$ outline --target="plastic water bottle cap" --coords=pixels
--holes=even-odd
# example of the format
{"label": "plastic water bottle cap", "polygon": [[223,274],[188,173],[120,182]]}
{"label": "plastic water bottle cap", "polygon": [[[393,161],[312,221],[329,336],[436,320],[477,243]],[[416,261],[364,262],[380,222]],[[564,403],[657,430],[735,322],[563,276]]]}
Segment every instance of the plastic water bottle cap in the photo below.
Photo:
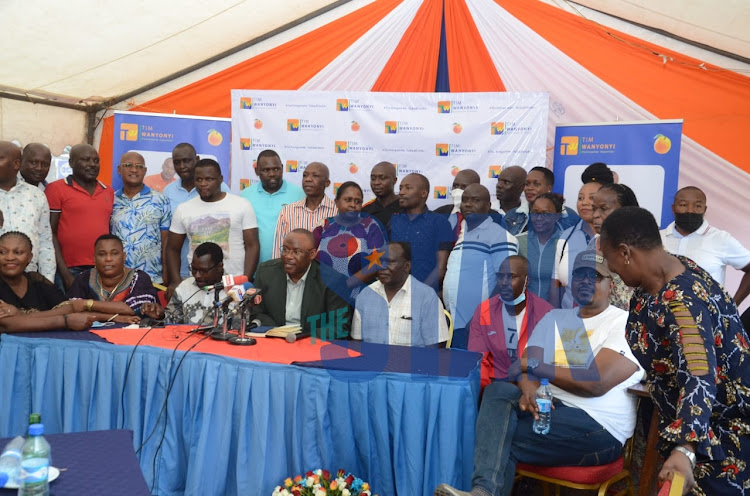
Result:
{"label": "plastic water bottle cap", "polygon": [[549,380],[546,378],[542,378],[541,381],[541,385],[544,386],[548,386],[549,384]]}
{"label": "plastic water bottle cap", "polygon": [[33,424],[29,426],[29,435],[34,436],[42,435],[44,432],[44,425],[42,424]]}

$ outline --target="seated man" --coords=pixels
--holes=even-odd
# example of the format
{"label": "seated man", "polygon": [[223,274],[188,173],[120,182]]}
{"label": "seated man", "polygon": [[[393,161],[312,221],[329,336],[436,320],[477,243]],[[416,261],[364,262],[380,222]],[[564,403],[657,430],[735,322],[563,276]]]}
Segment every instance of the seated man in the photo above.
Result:
{"label": "seated man", "polygon": [[411,265],[411,252],[409,244],[404,242],[391,242],[388,247],[388,258],[386,267],[378,272],[377,281],[362,290],[356,300],[354,318],[352,325],[352,338],[374,343],[410,346],[421,346],[444,345],[450,335],[444,313],[443,306],[433,289],[410,275]]}
{"label": "seated man", "polygon": [[527,289],[527,277],[528,264],[527,259],[519,255],[511,255],[504,260],[497,274],[497,291],[499,295],[484,301],[477,307],[470,324],[468,350],[484,353],[481,371],[481,386],[486,386],[493,380],[507,380],[508,369],[518,356],[523,356],[525,347],[529,337],[539,321],[553,308],[548,302]]}
{"label": "seated man", "polygon": [[[627,312],[609,305],[609,294],[613,284],[610,272],[602,255],[593,251],[584,251],[576,257],[571,288],[579,308],[552,310],[540,321],[528,343],[527,354],[511,367],[508,377],[517,377],[517,383],[497,382],[490,384],[485,390],[477,421],[477,440],[475,448],[475,471],[473,475],[471,493],[457,490],[443,483],[435,491],[435,496],[486,495],[507,495],[511,492],[517,462],[553,466],[593,465],[610,463],[619,457],[623,444],[633,433],[636,420],[636,399],[626,391],[628,387],[638,382],[643,374],[625,339]],[[548,378],[554,399],[551,427],[547,435],[535,434],[532,425],[539,412],[535,397],[540,378]]]}
{"label": "seated man", "polygon": [[[215,297],[214,291],[208,291],[201,289],[220,282],[224,273],[223,252],[220,246],[211,242],[205,242],[196,247],[189,268],[193,276],[185,279],[177,286],[165,310],[166,314],[165,320],[170,323],[203,325],[208,323],[212,319]],[[227,291],[223,288],[219,293],[219,298],[224,300]]]}
{"label": "seated man", "polygon": [[255,287],[261,290],[263,297],[261,303],[252,309],[252,318],[258,318],[263,326],[299,325],[304,333],[324,339],[344,338],[348,335],[351,324],[350,309],[346,302],[322,281],[320,263],[315,259],[316,253],[314,236],[309,230],[299,228],[291,231],[284,238],[281,250],[281,257],[260,264],[255,277]]}

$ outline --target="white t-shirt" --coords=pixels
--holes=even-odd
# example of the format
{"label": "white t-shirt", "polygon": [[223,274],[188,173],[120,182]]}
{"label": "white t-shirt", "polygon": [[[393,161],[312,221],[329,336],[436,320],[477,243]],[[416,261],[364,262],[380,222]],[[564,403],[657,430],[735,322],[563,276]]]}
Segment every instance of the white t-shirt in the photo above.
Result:
{"label": "white t-shirt", "polygon": [[526,311],[526,307],[517,315],[510,315],[506,305],[502,305],[502,319],[504,327],[504,333],[508,354],[511,361],[515,361],[517,357],[518,343],[519,338],[518,333],[522,326],[524,316]]}
{"label": "white t-shirt", "polygon": [[565,367],[588,367],[601,349],[606,348],[621,354],[638,366],[638,370],[626,380],[610,389],[607,393],[599,397],[581,397],[550,384],[553,395],[567,405],[582,409],[622,443],[632,436],[636,422],[636,397],[627,392],[627,388],[639,382],[643,375],[643,370],[633,355],[628,345],[625,334],[628,313],[611,305],[606,310],[591,318],[581,319],[577,309],[558,309],[550,311],[537,325],[528,343],[528,347],[541,347],[544,351],[544,363]]}
{"label": "white t-shirt", "polygon": [[192,255],[196,247],[205,242],[214,242],[222,248],[224,255],[224,269],[226,274],[237,275],[244,274],[244,267],[245,247],[243,237],[243,230],[257,228],[256,217],[253,208],[248,200],[226,192],[224,199],[214,202],[205,202],[200,197],[196,197],[179,205],[174,213],[170,231],[179,234],[186,234],[189,241],[188,264],[192,259]]}

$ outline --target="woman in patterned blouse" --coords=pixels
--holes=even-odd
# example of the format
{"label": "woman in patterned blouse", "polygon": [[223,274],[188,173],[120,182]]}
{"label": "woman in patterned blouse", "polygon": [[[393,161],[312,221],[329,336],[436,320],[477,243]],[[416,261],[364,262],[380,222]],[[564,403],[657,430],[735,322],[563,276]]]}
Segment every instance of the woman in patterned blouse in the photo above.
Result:
{"label": "woman in patterned blouse", "polygon": [[741,324],[734,301],[710,275],[691,260],[671,255],[664,250],[656,221],[650,212],[636,207],[626,207],[613,212],[605,221],[601,230],[601,247],[611,270],[619,274],[627,285],[635,288],[626,334],[635,356],[647,371],[650,394],[659,412],[660,450],[667,458],[658,477],[662,481],[670,480],[676,471],[685,476],[685,493],[691,490],[698,495],[750,495],[750,352],[747,333]]}

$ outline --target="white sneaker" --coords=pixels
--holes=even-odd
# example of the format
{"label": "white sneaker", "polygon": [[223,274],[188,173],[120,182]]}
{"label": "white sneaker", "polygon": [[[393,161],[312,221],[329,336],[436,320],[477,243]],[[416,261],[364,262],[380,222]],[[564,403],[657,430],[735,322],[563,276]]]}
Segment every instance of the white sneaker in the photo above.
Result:
{"label": "white sneaker", "polygon": [[463,491],[458,490],[446,484],[440,484],[434,492],[434,496],[471,496],[471,493]]}

